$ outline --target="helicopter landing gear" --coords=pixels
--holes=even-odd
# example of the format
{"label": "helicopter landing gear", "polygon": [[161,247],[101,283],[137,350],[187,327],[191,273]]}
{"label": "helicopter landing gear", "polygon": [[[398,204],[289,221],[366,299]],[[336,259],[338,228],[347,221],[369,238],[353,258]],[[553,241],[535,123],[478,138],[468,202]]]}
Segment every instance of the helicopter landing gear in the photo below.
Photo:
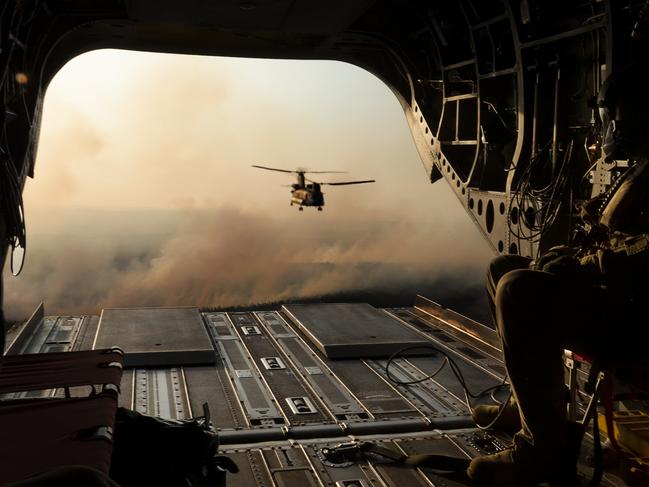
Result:
{"label": "helicopter landing gear", "polygon": [[322,207],[318,207],[317,209],[318,211],[322,211]]}
{"label": "helicopter landing gear", "polygon": [[299,208],[299,211],[303,211],[303,207],[301,205]]}

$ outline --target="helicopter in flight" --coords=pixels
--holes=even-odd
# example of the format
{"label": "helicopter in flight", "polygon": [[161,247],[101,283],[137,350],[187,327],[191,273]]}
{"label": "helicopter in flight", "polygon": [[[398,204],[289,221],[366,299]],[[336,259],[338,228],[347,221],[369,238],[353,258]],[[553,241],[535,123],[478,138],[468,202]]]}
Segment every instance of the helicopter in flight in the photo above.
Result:
{"label": "helicopter in flight", "polygon": [[280,169],[257,165],[252,165],[252,167],[273,171],[296,174],[297,176],[297,182],[291,185],[291,207],[295,204],[299,205],[299,211],[303,211],[303,206],[317,207],[318,211],[322,211],[324,204],[324,194],[321,190],[322,185],[338,186],[359,184],[374,183],[376,180],[365,180],[334,182],[317,182],[305,177],[305,174],[323,174],[344,173],[344,171],[308,171],[300,169],[292,170]]}

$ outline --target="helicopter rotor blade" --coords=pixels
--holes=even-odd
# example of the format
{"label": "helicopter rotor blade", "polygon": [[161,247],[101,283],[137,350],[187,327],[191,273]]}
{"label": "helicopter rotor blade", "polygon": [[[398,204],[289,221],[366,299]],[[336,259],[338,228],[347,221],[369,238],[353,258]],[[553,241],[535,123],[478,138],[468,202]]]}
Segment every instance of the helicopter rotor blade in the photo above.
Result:
{"label": "helicopter rotor blade", "polygon": [[301,171],[288,170],[276,168],[274,168],[258,165],[253,165],[250,167],[260,168],[262,169],[274,171],[288,173],[298,173]]}
{"label": "helicopter rotor blade", "polygon": [[319,183],[322,185],[330,185],[334,186],[345,185],[364,184],[369,183],[373,183],[376,181],[374,180],[359,180],[357,181],[336,182],[329,182]]}
{"label": "helicopter rotor blade", "polygon": [[342,174],[349,173],[346,171],[312,171],[307,170],[303,171],[303,172],[311,174]]}

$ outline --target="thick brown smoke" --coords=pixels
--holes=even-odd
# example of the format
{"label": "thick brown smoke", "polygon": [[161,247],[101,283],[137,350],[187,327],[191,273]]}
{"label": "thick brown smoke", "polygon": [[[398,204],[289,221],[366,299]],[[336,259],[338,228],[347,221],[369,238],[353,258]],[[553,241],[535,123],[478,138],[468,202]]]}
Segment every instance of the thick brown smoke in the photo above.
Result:
{"label": "thick brown smoke", "polygon": [[436,228],[422,227],[414,220],[391,218],[337,220],[335,226],[322,226],[322,220],[305,215],[302,219],[272,217],[270,213],[252,213],[230,208],[214,210],[118,212],[86,210],[53,211],[34,215],[34,227],[42,220],[40,230],[33,232],[24,272],[17,278],[6,277],[5,307],[9,316],[17,320],[26,316],[40,300],[45,300],[48,314],[98,313],[101,308],[117,306],[177,306],[182,305],[230,307],[361,291],[396,293],[446,281],[446,296],[478,284],[488,255],[475,255],[475,242],[467,242],[448,224]]}

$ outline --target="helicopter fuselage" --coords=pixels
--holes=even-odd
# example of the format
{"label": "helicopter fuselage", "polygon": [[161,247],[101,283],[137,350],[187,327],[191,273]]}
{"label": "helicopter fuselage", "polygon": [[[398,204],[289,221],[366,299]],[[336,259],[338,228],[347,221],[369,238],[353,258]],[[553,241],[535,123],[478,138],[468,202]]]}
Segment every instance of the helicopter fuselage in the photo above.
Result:
{"label": "helicopter fuselage", "polygon": [[319,211],[324,205],[324,198],[320,184],[316,183],[303,184],[297,183],[292,185],[291,196],[291,205],[296,204],[300,206],[300,210],[304,206],[311,206],[318,207]]}

